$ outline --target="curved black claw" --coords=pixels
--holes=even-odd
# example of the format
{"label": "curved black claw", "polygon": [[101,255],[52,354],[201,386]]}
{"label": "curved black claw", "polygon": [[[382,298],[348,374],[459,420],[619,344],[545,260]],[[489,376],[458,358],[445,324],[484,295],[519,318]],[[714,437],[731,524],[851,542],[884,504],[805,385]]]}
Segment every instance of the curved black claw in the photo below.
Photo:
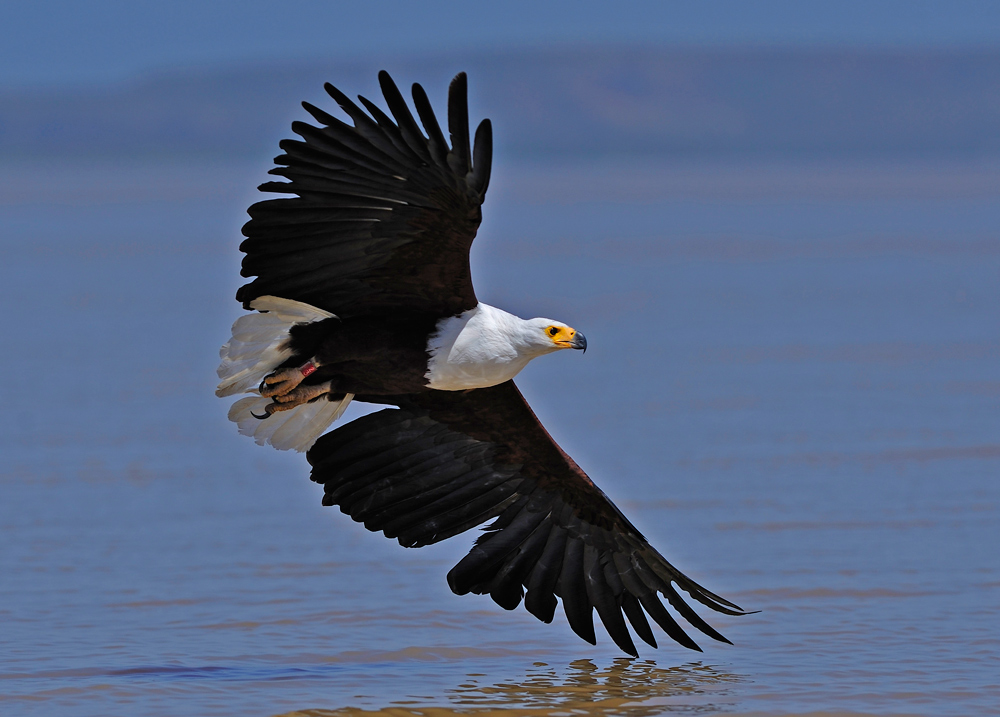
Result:
{"label": "curved black claw", "polygon": [[258,393],[262,393],[266,385],[266,379],[272,376],[274,374],[273,373],[265,376],[260,383],[258,387]]}
{"label": "curved black claw", "polygon": [[272,404],[268,404],[265,408],[263,415],[258,415],[252,412],[250,412],[253,417],[259,420],[263,420],[269,418],[274,413],[269,410]]}

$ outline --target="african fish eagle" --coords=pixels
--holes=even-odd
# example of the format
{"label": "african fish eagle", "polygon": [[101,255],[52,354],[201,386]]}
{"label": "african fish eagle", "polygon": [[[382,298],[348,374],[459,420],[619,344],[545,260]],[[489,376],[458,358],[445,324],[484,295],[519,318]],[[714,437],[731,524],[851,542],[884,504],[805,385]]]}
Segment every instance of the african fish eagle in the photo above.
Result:
{"label": "african fish eagle", "polygon": [[[325,485],[323,502],[410,548],[432,544],[493,520],[446,578],[453,592],[486,594],[508,611],[521,603],[540,621],[551,622],[560,597],[569,625],[582,639],[595,644],[594,608],[614,642],[626,653],[637,655],[625,618],[644,642],[657,646],[646,613],[679,644],[699,650],[661,602],[663,598],[696,629],[717,640],[728,642],[683,600],[678,590],[714,610],[731,615],[746,614],[739,607],[698,585],[666,561],[550,436],[534,415],[512,380],[532,358],[564,349],[587,349],[583,334],[559,321],[543,318],[525,320],[476,299],[468,260],[491,172],[492,137],[490,120],[483,120],[470,147],[466,75],[458,74],[449,86],[448,144],[421,85],[413,84],[412,95],[423,132],[388,73],[378,75],[390,115],[364,97],[358,97],[366,112],[329,83],[324,88],[353,122],[353,126],[308,103],[302,105],[321,126],[296,121],[291,128],[302,140],[282,140],[272,173],[289,181],[264,183],[259,190],[293,196],[265,200],[251,206],[244,231],[242,276],[255,278],[240,288],[236,297],[250,312],[237,320],[221,353],[219,396],[248,395],[233,403],[229,415],[243,433],[279,449],[305,450],[313,481]],[[367,415],[320,436],[353,400],[392,407]]]}

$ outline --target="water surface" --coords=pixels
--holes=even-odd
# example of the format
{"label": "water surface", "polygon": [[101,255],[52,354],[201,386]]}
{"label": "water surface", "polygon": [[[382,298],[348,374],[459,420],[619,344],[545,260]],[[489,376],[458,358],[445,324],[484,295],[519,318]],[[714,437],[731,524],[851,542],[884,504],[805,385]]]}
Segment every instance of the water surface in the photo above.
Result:
{"label": "water surface", "polygon": [[789,168],[699,170],[697,185],[622,164],[559,169],[499,165],[473,259],[480,298],[522,314],[559,318],[587,333],[590,351],[546,357],[525,370],[518,382],[551,432],[666,556],[694,579],[759,614],[743,617],[707,616],[736,646],[701,641],[703,654],[668,643],[626,660],[602,632],[595,648],[573,636],[561,615],[547,627],[520,609],[507,614],[486,598],[451,596],[443,576],[468,549],[472,533],[419,551],[407,550],[323,507],[303,458],[259,447],[237,434],[214,395],[216,352],[237,315],[238,230],[265,165],[4,166],[0,175],[0,307],[5,318],[0,452],[0,713],[16,715],[536,714],[795,713],[960,715],[1000,713],[1000,491],[996,478],[1000,462],[1000,209],[991,172],[970,171],[955,185],[925,173],[868,170],[881,178],[855,191],[850,171]]}

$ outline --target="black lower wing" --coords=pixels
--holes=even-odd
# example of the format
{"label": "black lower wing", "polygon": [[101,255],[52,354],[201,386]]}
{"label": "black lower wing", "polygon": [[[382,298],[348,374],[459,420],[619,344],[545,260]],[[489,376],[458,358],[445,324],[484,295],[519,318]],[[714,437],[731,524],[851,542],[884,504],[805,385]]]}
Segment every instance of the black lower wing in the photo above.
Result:
{"label": "black lower wing", "polygon": [[389,400],[383,397],[374,400],[401,406],[362,417],[321,437],[307,455],[314,480],[325,485],[324,505],[337,505],[355,520],[411,548],[434,543],[493,519],[467,556],[447,574],[453,592],[488,594],[504,609],[514,609],[523,599],[527,610],[544,622],[552,621],[559,597],[573,631],[594,644],[594,609],[617,646],[631,655],[637,654],[625,620],[646,643],[656,646],[647,614],[674,640],[690,649],[700,650],[665,608],[662,598],[693,626],[716,640],[728,642],[681,598],[678,588],[711,609],[731,615],[744,614],[740,607],[704,589],[667,562],[545,431],[512,381],[491,388],[457,392],[436,391]]}

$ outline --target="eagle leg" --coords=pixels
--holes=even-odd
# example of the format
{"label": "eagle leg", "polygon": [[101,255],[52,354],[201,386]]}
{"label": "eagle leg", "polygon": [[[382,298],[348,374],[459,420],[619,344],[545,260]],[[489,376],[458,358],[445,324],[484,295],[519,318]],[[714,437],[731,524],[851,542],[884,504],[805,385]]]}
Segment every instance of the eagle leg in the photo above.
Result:
{"label": "eagle leg", "polygon": [[318,363],[314,358],[299,367],[290,367],[277,370],[265,376],[259,386],[259,393],[265,397],[277,397],[284,396],[296,389],[303,380],[317,369]]}
{"label": "eagle leg", "polygon": [[276,412],[290,410],[305,403],[313,401],[332,392],[332,381],[327,381],[323,383],[300,386],[282,395],[276,396],[272,399],[272,403],[265,407],[266,418]]}

